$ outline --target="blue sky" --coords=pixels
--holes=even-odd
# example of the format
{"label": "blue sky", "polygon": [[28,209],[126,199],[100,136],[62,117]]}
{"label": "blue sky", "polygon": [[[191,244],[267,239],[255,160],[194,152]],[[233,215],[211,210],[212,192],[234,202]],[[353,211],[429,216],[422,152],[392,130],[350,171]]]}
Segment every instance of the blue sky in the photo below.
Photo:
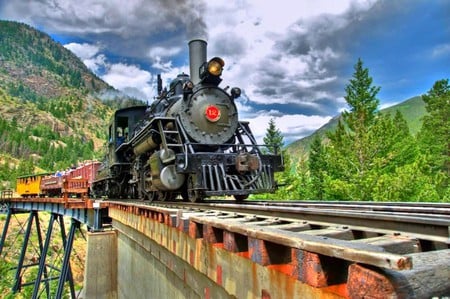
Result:
{"label": "blue sky", "polygon": [[361,58],[376,86],[382,87],[378,95],[382,108],[427,92],[436,80],[450,78],[450,0],[395,0],[387,1],[365,0],[280,0],[274,1],[218,0],[214,1],[186,0],[47,0],[12,1],[0,0],[0,18],[27,23],[47,33],[81,58],[87,66],[114,87],[126,93],[151,102],[156,93],[156,76],[159,72],[167,82],[181,72],[188,73],[188,41],[194,37],[208,40],[208,57],[219,56],[226,60],[222,86],[239,86],[245,93],[237,102],[242,120],[250,120],[252,130],[261,142],[270,118],[274,118],[287,143],[310,134],[346,108],[345,89],[353,73],[353,65]]}

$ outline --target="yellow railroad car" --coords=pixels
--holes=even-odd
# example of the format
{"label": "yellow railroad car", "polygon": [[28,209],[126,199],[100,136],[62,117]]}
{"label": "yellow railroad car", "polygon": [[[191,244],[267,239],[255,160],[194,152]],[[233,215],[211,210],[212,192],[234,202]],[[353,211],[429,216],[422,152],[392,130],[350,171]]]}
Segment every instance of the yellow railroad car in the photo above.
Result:
{"label": "yellow railroad car", "polygon": [[42,178],[46,175],[48,175],[47,173],[43,173],[41,174],[37,174],[21,176],[17,178],[16,185],[16,190],[18,194],[22,197],[35,197],[40,195],[41,193],[41,182]]}

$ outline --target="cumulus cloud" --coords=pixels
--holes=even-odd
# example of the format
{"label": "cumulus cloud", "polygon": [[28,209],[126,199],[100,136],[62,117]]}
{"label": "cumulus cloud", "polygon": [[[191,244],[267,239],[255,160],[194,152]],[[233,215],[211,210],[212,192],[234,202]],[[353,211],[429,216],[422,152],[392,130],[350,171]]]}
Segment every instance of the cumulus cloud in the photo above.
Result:
{"label": "cumulus cloud", "polygon": [[[0,18],[22,21],[55,36],[63,36],[64,42],[76,41],[65,46],[72,51],[92,70],[114,87],[140,98],[149,99],[155,95],[154,82],[157,73],[162,73],[165,84],[182,72],[189,73],[187,41],[191,38],[208,38],[208,57],[219,56],[226,60],[222,84],[243,89],[243,96],[236,101],[241,117],[251,122],[259,137],[263,136],[265,128],[272,117],[288,139],[303,137],[347,107],[343,96],[357,59],[362,58],[374,79],[375,84],[382,85],[381,95],[388,90],[390,103],[404,100],[404,88],[412,95],[420,94],[432,87],[430,81],[439,79],[428,75],[427,65],[436,68],[449,64],[449,29],[450,15],[445,13],[450,7],[449,1],[439,0],[431,3],[426,1],[344,0],[339,1],[325,0],[306,1],[290,0],[265,1],[191,0],[80,0],[76,2],[65,0],[0,1]],[[427,42],[418,42],[417,37],[425,38]],[[423,81],[429,85],[424,90]]]}
{"label": "cumulus cloud", "polygon": [[111,85],[121,90],[135,93],[135,95],[140,95],[139,98],[148,98],[153,92],[154,94],[154,89],[149,85],[152,81],[152,75],[147,71],[141,69],[137,66],[133,65],[128,65],[120,63],[109,65],[106,73],[101,78]]}
{"label": "cumulus cloud", "polygon": [[105,55],[100,52],[102,47],[98,45],[94,45],[86,43],[78,44],[80,43],[70,43],[63,46],[68,49],[81,59],[86,66],[95,73],[99,75],[104,72],[104,69],[107,64],[107,59]]}
{"label": "cumulus cloud", "polygon": [[[337,99],[343,96],[343,81],[341,69],[347,56],[345,45],[337,42],[350,23],[373,5],[373,1],[354,2],[346,1],[333,2],[325,1],[315,1],[313,5],[307,2],[296,2],[283,0],[276,4],[283,12],[283,17],[273,13],[273,3],[259,3],[254,5],[244,1],[239,5],[233,7],[233,11],[221,1],[214,5],[215,11],[222,10],[227,11],[226,24],[218,23],[210,30],[210,36],[215,36],[209,47],[213,53],[224,57],[230,62],[224,73],[224,82],[239,86],[245,90],[250,100],[250,105],[255,104],[262,105],[289,104],[290,112],[309,115],[336,115],[342,107],[342,102]],[[207,23],[213,22],[206,17]]]}
{"label": "cumulus cloud", "polygon": [[299,136],[307,136],[311,134],[316,130],[331,120],[331,116],[322,116],[314,115],[308,116],[301,114],[288,114],[277,113],[274,111],[263,113],[260,112],[249,120],[250,122],[250,126],[258,144],[264,144],[263,139],[265,137],[270,119],[274,119],[276,127],[282,132],[285,145],[299,139]]}
{"label": "cumulus cloud", "polygon": [[156,95],[156,92],[153,84],[154,80],[153,76],[149,71],[143,70],[140,66],[122,63],[110,63],[102,51],[102,46],[85,43],[80,44],[76,43],[69,43],[64,46],[80,58],[85,64],[90,69],[101,77],[105,81],[112,86],[130,96],[138,98],[138,99],[147,100]]}
{"label": "cumulus cloud", "polygon": [[101,47],[97,45],[94,45],[86,43],[78,44],[80,43],[70,43],[63,46],[68,49],[78,56],[81,60],[90,59],[96,55],[100,51]]}
{"label": "cumulus cloud", "polygon": [[130,0],[126,1],[116,0],[93,1],[89,0],[79,0],[75,2],[70,0],[42,0],[38,1],[8,1],[3,4],[0,15],[27,23],[39,28],[45,28],[49,32],[81,37],[90,43],[100,42],[112,52],[130,57],[145,57],[154,46],[179,46],[181,41],[191,38],[207,38],[207,28],[203,18],[205,7],[205,2],[194,0]]}

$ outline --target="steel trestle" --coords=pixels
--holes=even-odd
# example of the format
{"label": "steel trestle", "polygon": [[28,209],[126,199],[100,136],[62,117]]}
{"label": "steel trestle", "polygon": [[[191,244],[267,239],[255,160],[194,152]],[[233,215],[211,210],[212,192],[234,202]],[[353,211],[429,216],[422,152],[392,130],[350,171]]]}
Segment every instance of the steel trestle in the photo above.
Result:
{"label": "steel trestle", "polygon": [[[20,292],[24,286],[34,285],[32,299],[41,297],[41,292],[45,291],[46,298],[62,298],[65,284],[68,281],[71,298],[76,298],[73,276],[70,261],[76,231],[80,228],[80,221],[74,218],[71,221],[71,226],[67,236],[64,223],[64,216],[56,213],[50,213],[50,217],[44,241],[41,226],[39,218],[39,211],[30,210],[26,222],[19,233],[24,234],[17,265],[10,270],[15,270],[14,279],[12,285],[12,293]],[[46,261],[51,245],[54,230],[55,220],[59,225],[64,253],[61,268],[46,263]],[[17,210],[9,207],[6,216],[5,222],[0,239],[0,256],[4,249],[7,236],[11,221],[12,216],[17,213],[24,213],[24,210]],[[35,249],[39,256],[37,263],[26,263],[27,250],[32,246],[33,222],[36,230],[38,245]],[[38,265],[37,275],[34,281],[30,282],[24,282],[23,277],[27,269]],[[55,294],[51,295],[50,281],[58,279],[57,289]],[[59,272],[59,276],[54,277],[50,277],[49,269]],[[40,290],[43,283],[45,288]],[[3,258],[6,254],[4,251]]]}

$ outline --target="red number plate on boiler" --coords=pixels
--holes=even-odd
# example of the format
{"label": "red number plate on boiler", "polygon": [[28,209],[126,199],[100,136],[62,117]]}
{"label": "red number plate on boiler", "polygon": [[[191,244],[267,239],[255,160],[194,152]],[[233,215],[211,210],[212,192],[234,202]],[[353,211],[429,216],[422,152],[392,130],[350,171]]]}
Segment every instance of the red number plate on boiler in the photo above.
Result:
{"label": "red number plate on boiler", "polygon": [[221,115],[220,109],[217,106],[213,105],[209,105],[205,110],[205,115],[207,119],[208,120],[212,122],[216,122],[220,119]]}

